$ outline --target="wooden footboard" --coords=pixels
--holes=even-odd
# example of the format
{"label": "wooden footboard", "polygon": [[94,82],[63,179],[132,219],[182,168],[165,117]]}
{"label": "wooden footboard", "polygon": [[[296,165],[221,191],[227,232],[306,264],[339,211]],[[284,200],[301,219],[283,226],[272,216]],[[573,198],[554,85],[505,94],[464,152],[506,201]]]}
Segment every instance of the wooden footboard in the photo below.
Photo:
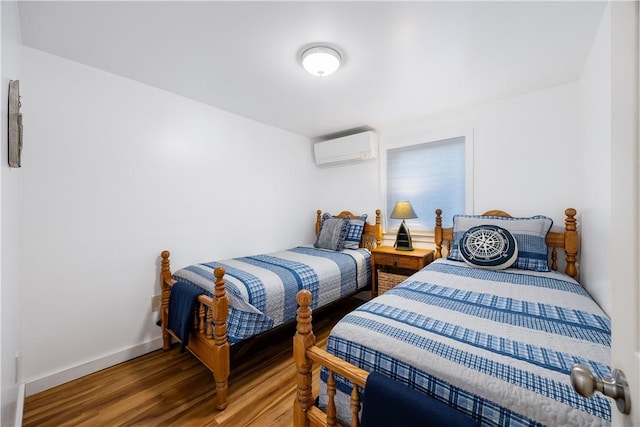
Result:
{"label": "wooden footboard", "polygon": [[[228,381],[230,369],[230,350],[227,337],[228,300],[226,293],[224,277],[225,271],[221,266],[214,269],[215,283],[215,289],[213,298],[203,294],[198,296],[198,302],[194,311],[194,326],[186,348],[212,371],[216,386],[216,408],[221,410],[227,407]],[[161,274],[162,296],[161,322],[164,350],[170,350],[172,337],[180,341],[176,334],[168,328],[169,302],[172,287],[176,282],[172,277],[169,258],[170,252],[165,250],[161,254]]]}
{"label": "wooden footboard", "polygon": [[[224,277],[225,269],[217,266],[214,270],[215,282],[215,289],[213,298],[203,294],[199,295],[196,308],[194,312],[194,326],[186,348],[212,371],[216,385],[216,407],[221,410],[227,407],[228,379],[230,371],[230,346],[227,340],[227,321],[229,309]],[[170,254],[167,250],[161,252],[161,270],[160,274],[162,293],[161,322],[163,342],[163,350],[170,350],[172,339],[180,341],[179,337],[168,327],[169,311],[169,302],[172,288],[176,283],[171,272],[169,258]],[[374,225],[365,221],[360,247],[371,249],[381,244],[382,236],[382,228],[379,208],[376,212]],[[320,233],[321,213],[319,209],[316,213],[316,234]],[[357,217],[361,216],[348,211],[342,211],[336,217]]]}
{"label": "wooden footboard", "polygon": [[[329,353],[315,345],[315,337],[312,330],[312,311],[310,307],[312,300],[312,294],[306,290],[300,290],[297,295],[297,301],[299,305],[297,312],[297,329],[293,341],[293,355],[297,370],[297,394],[294,403],[294,427],[327,426],[337,426],[334,397],[336,393],[334,374],[338,374],[348,379],[354,384],[351,395],[351,407],[352,417],[350,426],[354,427],[359,426],[358,414],[361,408],[358,392],[358,386],[364,388],[369,373]],[[314,405],[315,398],[312,391],[312,369],[314,361],[330,369],[327,384],[328,403],[326,413]]]}
{"label": "wooden footboard", "polygon": [[[358,391],[358,387],[364,388],[369,373],[329,353],[315,345],[315,337],[312,330],[312,312],[310,308],[312,296],[309,291],[303,290],[297,293],[298,308],[297,313],[297,329],[293,341],[293,356],[297,371],[297,391],[294,403],[294,427],[325,426],[337,426],[335,400],[336,391],[334,375],[338,374],[348,379],[354,384],[351,394],[351,426],[359,426],[359,414],[361,407]],[[565,210],[565,230],[558,232],[548,231],[545,241],[550,249],[550,269],[558,270],[556,248],[565,251],[565,273],[573,277],[577,276],[577,259],[579,244],[579,238],[576,225],[576,209],[569,208]],[[315,406],[315,397],[312,390],[312,370],[314,361],[328,368],[327,393],[328,404],[325,412]],[[436,258],[441,258],[451,251],[453,236],[453,228],[442,228],[442,211],[437,208],[435,230]],[[511,216],[503,211],[491,210],[482,215],[501,216]],[[446,244],[446,253],[443,254],[443,243]]]}

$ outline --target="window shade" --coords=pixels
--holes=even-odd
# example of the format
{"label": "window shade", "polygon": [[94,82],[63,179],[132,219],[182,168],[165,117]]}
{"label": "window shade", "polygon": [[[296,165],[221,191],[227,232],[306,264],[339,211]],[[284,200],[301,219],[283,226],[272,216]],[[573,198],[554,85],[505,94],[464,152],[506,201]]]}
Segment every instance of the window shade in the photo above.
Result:
{"label": "window shade", "polygon": [[[451,227],[453,214],[465,213],[465,137],[454,138],[387,150],[387,216],[391,213],[396,202],[405,200],[409,200],[419,218],[406,220],[408,227],[413,230],[433,230],[435,223],[435,211],[438,207],[443,210],[443,227]],[[393,229],[399,227],[401,220],[388,218],[388,228]]]}

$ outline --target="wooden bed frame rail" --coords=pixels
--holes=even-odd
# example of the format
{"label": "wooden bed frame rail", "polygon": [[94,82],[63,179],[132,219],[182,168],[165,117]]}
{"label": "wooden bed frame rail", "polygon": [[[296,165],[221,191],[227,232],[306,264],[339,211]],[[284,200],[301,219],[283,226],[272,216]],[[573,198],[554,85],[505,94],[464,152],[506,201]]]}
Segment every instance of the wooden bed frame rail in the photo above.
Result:
{"label": "wooden bed frame rail", "polygon": [[[212,372],[216,386],[216,408],[221,411],[227,407],[228,389],[228,381],[230,370],[230,346],[227,340],[227,319],[229,311],[229,306],[224,277],[225,272],[224,268],[219,266],[214,269],[215,282],[214,297],[210,297],[204,294],[199,295],[197,305],[194,311],[194,325],[186,348]],[[176,282],[172,277],[169,258],[171,253],[166,250],[161,252],[161,268],[160,275],[162,294],[162,303],[160,315],[164,350],[170,350],[172,338],[180,342],[177,335],[168,328],[169,302],[172,287]],[[366,221],[360,247],[372,249],[381,244],[382,238],[381,212],[378,208],[375,212],[375,224]],[[317,235],[320,230],[322,212],[317,210],[315,229]],[[360,216],[347,211],[343,211],[333,217],[343,218],[347,216],[352,217]]]}
{"label": "wooden bed frame rail", "polygon": [[[354,384],[351,395],[351,427],[359,427],[359,414],[361,407],[357,387],[364,388],[369,373],[335,356],[316,346],[312,326],[311,293],[303,289],[297,293],[298,308],[296,333],[293,339],[293,356],[297,371],[297,391],[294,403],[294,427],[338,426],[334,399],[335,393],[334,373],[342,376]],[[577,276],[576,260],[579,246],[579,238],[576,226],[576,210],[568,207],[565,211],[565,232],[549,232],[545,241],[551,249],[551,268],[557,271],[557,248],[564,249],[566,257],[565,273],[573,277]],[[328,405],[325,413],[314,405],[315,399],[312,392],[312,371],[314,362],[328,368],[327,393]],[[437,209],[435,235],[436,249],[435,258],[442,258],[442,243],[447,241],[447,251],[451,250],[453,235],[453,228],[442,228],[442,210]],[[497,209],[483,213],[487,215],[511,217],[508,213]]]}
{"label": "wooden bed frame rail", "polygon": [[[187,347],[213,374],[216,387],[216,408],[221,411],[227,407],[228,381],[230,366],[230,348],[227,337],[228,297],[227,299],[224,277],[225,271],[223,267],[214,268],[215,283],[214,298],[208,296],[204,294],[199,295],[194,316],[194,326]],[[170,252],[165,250],[161,254],[162,307],[161,312],[161,321],[163,341],[163,350],[169,350],[171,346],[171,337],[181,341],[168,327],[169,299],[172,287],[176,282],[172,277],[169,258]]]}

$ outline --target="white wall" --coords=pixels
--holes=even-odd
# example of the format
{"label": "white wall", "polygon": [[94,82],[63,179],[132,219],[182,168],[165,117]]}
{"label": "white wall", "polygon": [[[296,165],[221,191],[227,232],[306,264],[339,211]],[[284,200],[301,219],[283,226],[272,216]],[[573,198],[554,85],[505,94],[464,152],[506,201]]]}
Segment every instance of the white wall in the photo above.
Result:
{"label": "white wall", "polygon": [[611,12],[609,7],[604,13],[580,79],[581,142],[580,146],[583,157],[581,178],[583,195],[583,208],[581,214],[581,282],[607,313],[611,314],[611,260],[605,254],[611,253],[611,227],[612,223],[611,200],[611,176],[612,170],[611,155]]}
{"label": "white wall", "polygon": [[[606,312],[611,314],[611,261],[604,254],[611,253],[610,237],[612,220],[611,202],[611,34],[610,12],[607,8],[579,82],[475,107],[424,118],[418,121],[399,124],[393,128],[380,130],[381,149],[405,141],[429,140],[440,135],[462,134],[472,127],[474,135],[474,211],[478,213],[495,208],[505,209],[514,215],[525,216],[540,213],[553,217],[555,227],[563,227],[565,207],[575,207],[578,211],[578,226],[581,233],[580,281]],[[384,199],[381,193],[376,205],[383,206]],[[367,191],[374,189],[377,183],[371,180]],[[384,175],[384,164],[379,175]]]}
{"label": "white wall", "polygon": [[356,214],[362,214],[366,213],[368,217],[367,221],[373,223],[375,219],[375,210],[384,208],[380,196],[378,183],[379,169],[379,159],[350,164],[326,165],[317,168],[316,198],[319,202],[319,207],[331,213],[337,213],[343,210],[349,210]]}
{"label": "white wall", "polygon": [[23,51],[24,70],[22,84],[25,139],[21,185],[23,317],[23,361],[28,394],[159,347],[160,330],[154,323],[156,316],[150,312],[150,297],[160,292],[157,276],[161,249],[170,249],[174,268],[193,263],[280,249],[313,240],[313,226],[318,205],[312,190],[316,172],[308,139],[258,123],[141,84],[25,47]]}
{"label": "white wall", "polygon": [[568,207],[579,208],[581,204],[580,183],[580,162],[577,133],[577,84],[569,84],[521,96],[425,118],[418,122],[406,123],[393,129],[386,129],[381,132],[382,147],[390,146],[406,141],[427,141],[439,135],[465,134],[472,128],[474,144],[474,213],[481,213],[490,209],[503,209],[516,216],[527,216],[535,214],[544,214],[553,218],[555,226],[564,227],[564,209]]}
{"label": "white wall", "polygon": [[22,176],[22,169],[8,168],[8,120],[8,88],[9,80],[21,80],[20,41],[16,2],[3,1],[0,5],[2,37],[1,80],[2,92],[0,113],[2,117],[0,131],[2,143],[0,153],[0,201],[1,205],[0,214],[1,221],[0,236],[0,291],[1,359],[0,363],[1,395],[1,426],[10,426],[21,419],[21,387],[16,383],[15,356],[20,353],[22,309],[21,300],[21,288],[19,267],[20,253],[20,234],[19,187]]}
{"label": "white wall", "polygon": [[[430,116],[384,129],[378,129],[381,151],[408,142],[416,143],[472,133],[474,141],[474,212],[478,214],[490,209],[503,209],[516,216],[545,215],[554,218],[554,228],[564,228],[564,208],[573,207],[580,211],[582,200],[582,159],[580,154],[578,100],[578,85],[574,83],[448,113]],[[339,207],[349,203],[364,207],[371,216],[376,208],[384,209],[385,201],[380,181],[386,173],[382,156],[379,160],[362,163],[322,167],[319,174],[322,184],[317,191],[326,205]]]}

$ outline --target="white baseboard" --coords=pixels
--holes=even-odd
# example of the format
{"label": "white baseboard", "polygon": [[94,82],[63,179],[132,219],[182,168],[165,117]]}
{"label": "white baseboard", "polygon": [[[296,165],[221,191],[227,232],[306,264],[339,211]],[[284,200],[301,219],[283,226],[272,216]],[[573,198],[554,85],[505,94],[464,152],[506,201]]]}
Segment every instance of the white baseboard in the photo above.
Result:
{"label": "white baseboard", "polygon": [[37,379],[30,380],[26,382],[26,396],[28,396],[85,376],[134,358],[162,348],[162,338],[158,338],[151,341],[90,361],[74,367],[63,370],[53,374],[44,376]]}
{"label": "white baseboard", "polygon": [[14,427],[22,427],[23,412],[24,408],[25,392],[25,383],[20,383],[18,391],[18,398],[16,403],[16,407],[15,420]]}

